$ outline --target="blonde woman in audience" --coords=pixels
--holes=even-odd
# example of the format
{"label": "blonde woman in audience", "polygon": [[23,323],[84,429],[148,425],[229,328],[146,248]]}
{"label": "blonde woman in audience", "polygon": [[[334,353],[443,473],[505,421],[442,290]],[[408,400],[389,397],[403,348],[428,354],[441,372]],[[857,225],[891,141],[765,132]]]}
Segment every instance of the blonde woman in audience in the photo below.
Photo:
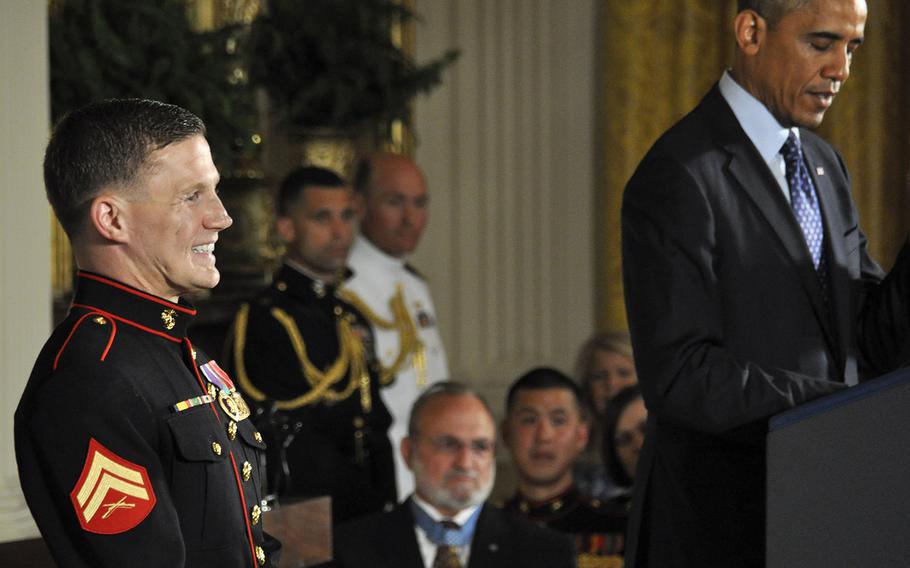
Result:
{"label": "blonde woman in audience", "polygon": [[602,460],[603,417],[608,402],[620,391],[629,386],[637,384],[637,376],[634,364],[631,342],[627,332],[596,333],[587,340],[580,350],[577,362],[577,372],[586,401],[592,412],[590,440],[587,447],[576,464],[574,473],[576,485],[584,492],[594,497],[607,499],[621,493],[622,489],[609,477]]}

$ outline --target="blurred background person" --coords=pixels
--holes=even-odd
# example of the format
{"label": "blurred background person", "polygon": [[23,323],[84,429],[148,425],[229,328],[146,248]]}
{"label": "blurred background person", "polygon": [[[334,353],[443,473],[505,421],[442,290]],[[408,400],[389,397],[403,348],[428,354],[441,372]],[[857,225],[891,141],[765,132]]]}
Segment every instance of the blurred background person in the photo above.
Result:
{"label": "blurred background person", "polygon": [[578,490],[572,476],[573,465],[588,443],[589,414],[584,404],[580,387],[566,375],[552,368],[535,368],[517,379],[509,389],[506,402],[506,414],[502,428],[503,439],[511,454],[519,478],[515,495],[505,504],[505,508],[542,525],[575,535],[579,566],[622,566],[626,516],[625,500],[618,503],[593,498]]}
{"label": "blurred background person", "polygon": [[269,491],[283,500],[331,495],[333,522],[338,522],[391,506],[396,500],[392,450],[386,433],[391,420],[379,394],[379,379],[373,365],[374,357],[370,327],[362,314],[336,294],[347,274],[346,261],[352,241],[356,216],[351,189],[336,173],[324,168],[308,166],[294,170],[283,180],[278,194],[276,228],[287,247],[284,262],[270,287],[239,309],[226,349],[241,389],[261,409],[256,422],[267,435]]}
{"label": "blurred background person", "polygon": [[628,386],[637,384],[637,377],[630,338],[626,331],[594,334],[582,347],[577,358],[577,375],[581,382],[584,399],[592,413],[588,445],[577,461],[574,470],[575,481],[580,490],[594,497],[605,500],[622,493],[622,489],[611,480],[602,462],[603,430],[604,415],[608,403],[619,391]]}
{"label": "blurred background person", "polygon": [[603,461],[607,474],[617,489],[614,500],[621,500],[627,505],[631,496],[639,456],[644,440],[647,417],[647,412],[639,385],[633,385],[622,390],[613,397],[606,407],[603,420],[604,433],[602,449]]}
{"label": "blurred background person", "polygon": [[[437,323],[436,312],[427,281],[407,260],[419,244],[429,219],[429,197],[425,177],[416,164],[406,156],[390,153],[374,153],[361,160],[354,175],[354,190],[361,220],[360,234],[355,237],[348,263],[353,273],[343,286],[343,297],[367,317],[372,328],[380,370],[381,396],[392,417],[389,435],[394,448],[407,434],[408,413],[422,390],[432,383],[449,379],[448,363]],[[400,454],[395,452],[396,478],[399,495],[408,495],[413,489],[413,478]]]}
{"label": "blurred background person", "polygon": [[416,401],[410,414],[408,436],[402,441],[400,449],[415,479],[416,492],[392,511],[368,516],[343,525],[335,532],[335,560],[337,565],[353,568],[498,568],[509,566],[552,568],[576,566],[574,549],[568,536],[543,528],[486,503],[495,479],[496,430],[493,415],[485,400],[467,386],[451,382],[442,382],[429,387]]}

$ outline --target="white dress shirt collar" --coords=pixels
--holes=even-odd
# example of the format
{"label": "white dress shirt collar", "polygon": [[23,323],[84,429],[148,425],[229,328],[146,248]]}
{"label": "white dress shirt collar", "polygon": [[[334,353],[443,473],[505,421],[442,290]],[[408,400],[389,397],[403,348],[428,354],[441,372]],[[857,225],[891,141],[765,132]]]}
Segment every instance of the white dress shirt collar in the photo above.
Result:
{"label": "white dress shirt collar", "polygon": [[728,71],[724,71],[719,83],[719,89],[722,95],[730,106],[739,123],[763,159],[767,162],[779,153],[791,130],[799,137],[799,128],[784,128],[764,105],[735,81]]}
{"label": "white dress shirt collar", "polygon": [[[424,563],[425,568],[431,568],[437,551],[437,545],[432,542],[421,527],[415,523],[414,528],[419,550]],[[413,502],[435,521],[438,522],[450,518],[443,515],[434,507],[419,497],[415,493],[410,496]],[[471,516],[482,504],[462,510],[450,519],[455,522],[460,526],[465,524]],[[459,548],[458,555],[462,566],[467,566],[470,558],[471,544]]]}
{"label": "white dress shirt collar", "polygon": [[778,183],[784,197],[789,203],[790,199],[789,187],[786,177],[785,163],[780,151],[791,130],[799,140],[799,128],[784,128],[764,105],[734,80],[728,71],[724,71],[718,85],[721,94],[731,108],[737,120]]}

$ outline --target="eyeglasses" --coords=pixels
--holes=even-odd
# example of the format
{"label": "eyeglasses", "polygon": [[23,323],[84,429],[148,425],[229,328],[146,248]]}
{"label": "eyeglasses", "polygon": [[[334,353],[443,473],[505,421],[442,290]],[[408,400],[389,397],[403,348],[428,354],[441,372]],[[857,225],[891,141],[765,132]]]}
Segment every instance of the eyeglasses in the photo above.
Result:
{"label": "eyeglasses", "polygon": [[487,457],[491,455],[495,448],[495,441],[487,439],[477,439],[466,442],[452,436],[444,435],[433,438],[426,439],[436,452],[448,455],[458,455],[466,448],[470,449],[471,453],[478,457]]}

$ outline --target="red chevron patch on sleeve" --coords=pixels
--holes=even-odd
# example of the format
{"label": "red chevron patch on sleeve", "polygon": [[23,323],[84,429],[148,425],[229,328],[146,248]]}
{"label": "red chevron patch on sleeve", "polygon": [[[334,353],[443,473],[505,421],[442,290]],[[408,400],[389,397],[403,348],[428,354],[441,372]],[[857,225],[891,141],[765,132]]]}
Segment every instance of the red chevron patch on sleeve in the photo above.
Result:
{"label": "red chevron patch on sleeve", "polygon": [[154,507],[156,499],[146,468],[121,458],[91,437],[81,476],[70,494],[76,515],[83,529],[89,532],[100,534],[115,534],[125,532],[135,527],[145,519]]}

